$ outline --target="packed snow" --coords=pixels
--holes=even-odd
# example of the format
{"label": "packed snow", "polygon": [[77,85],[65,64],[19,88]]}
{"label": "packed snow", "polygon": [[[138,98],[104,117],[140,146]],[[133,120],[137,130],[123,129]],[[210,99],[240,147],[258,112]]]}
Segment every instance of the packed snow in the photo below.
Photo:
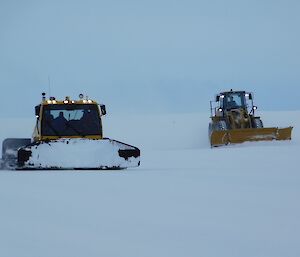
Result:
{"label": "packed snow", "polygon": [[[221,257],[260,256],[265,257],[300,256],[300,208],[298,204],[300,193],[300,175],[298,161],[300,150],[300,112],[263,112],[261,116],[265,126],[294,127],[291,141],[279,141],[250,143],[214,148],[210,148],[207,131],[209,118],[207,113],[144,115],[108,115],[103,119],[105,136],[139,147],[141,151],[141,167],[119,171],[0,171],[0,202],[1,206],[0,233],[0,256],[29,257],[67,256],[116,257],[122,256],[139,257],[195,257],[202,256]],[[34,119],[1,119],[0,140],[9,137],[30,137],[34,123]]]}

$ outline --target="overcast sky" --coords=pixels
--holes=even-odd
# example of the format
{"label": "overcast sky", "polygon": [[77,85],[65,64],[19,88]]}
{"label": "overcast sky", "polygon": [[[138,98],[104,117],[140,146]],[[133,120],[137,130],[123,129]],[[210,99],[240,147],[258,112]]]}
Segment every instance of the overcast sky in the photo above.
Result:
{"label": "overcast sky", "polygon": [[[46,0],[0,0],[0,54],[1,116],[33,116],[33,106],[39,103],[41,91],[49,92],[48,83],[48,75],[51,81],[51,95],[62,97],[66,95],[76,98],[79,93],[83,93],[106,104],[109,112],[117,113],[130,112],[209,112],[209,101],[219,90],[234,89],[245,89],[256,93],[256,103],[261,110],[300,110],[300,48],[300,1],[286,0],[209,0],[205,1],[197,0],[118,0],[103,1],[99,0]],[[17,107],[13,100],[21,101]]]}

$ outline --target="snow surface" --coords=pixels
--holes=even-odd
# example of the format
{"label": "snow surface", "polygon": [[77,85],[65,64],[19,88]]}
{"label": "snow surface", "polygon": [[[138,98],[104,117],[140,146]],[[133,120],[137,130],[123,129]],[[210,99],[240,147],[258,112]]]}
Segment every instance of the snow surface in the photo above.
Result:
{"label": "snow surface", "polygon": [[[1,206],[0,233],[0,256],[29,257],[71,256],[114,257],[125,256],[136,257],[237,256],[258,256],[265,257],[300,256],[300,208],[298,203],[300,194],[300,175],[298,161],[300,150],[300,112],[266,112],[261,115],[265,126],[294,126],[292,141],[248,143],[211,149],[207,137],[208,115],[199,113],[166,115],[109,116],[104,119],[105,136],[139,147],[141,151],[141,167],[122,171],[6,171],[0,172],[0,202]],[[25,137],[31,134],[34,120],[22,120],[22,127],[17,119],[2,119],[0,129],[0,139],[14,136]]]}

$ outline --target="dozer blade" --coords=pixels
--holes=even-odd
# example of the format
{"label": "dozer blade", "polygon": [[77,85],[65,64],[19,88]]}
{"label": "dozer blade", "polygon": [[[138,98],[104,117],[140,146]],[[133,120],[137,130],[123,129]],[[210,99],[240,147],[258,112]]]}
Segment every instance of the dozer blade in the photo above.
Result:
{"label": "dozer blade", "polygon": [[18,150],[18,165],[17,169],[27,169],[32,170],[36,169],[40,170],[45,169],[123,169],[132,167],[136,167],[140,165],[140,150],[133,146],[115,140],[107,139],[96,140],[84,139],[62,139],[46,142],[36,142]]}
{"label": "dozer blade", "polygon": [[292,127],[282,128],[278,128],[275,127],[271,128],[258,128],[238,129],[218,131],[212,131],[210,138],[211,146],[218,146],[230,144],[234,144],[241,143],[249,141],[260,141],[283,140],[291,140]]}
{"label": "dozer blade", "polygon": [[27,145],[31,143],[31,139],[29,138],[6,138],[2,143],[2,159],[0,162],[0,168],[3,169],[14,169],[17,164],[17,159],[18,149]]}

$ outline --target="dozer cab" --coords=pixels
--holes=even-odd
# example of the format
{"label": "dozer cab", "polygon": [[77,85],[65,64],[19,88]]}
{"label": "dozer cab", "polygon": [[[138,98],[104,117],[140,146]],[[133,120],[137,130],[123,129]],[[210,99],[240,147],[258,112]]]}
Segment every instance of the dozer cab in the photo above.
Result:
{"label": "dozer cab", "polygon": [[68,96],[63,100],[57,100],[53,97],[46,99],[45,93],[43,93],[42,102],[35,107],[36,123],[32,138],[8,138],[3,141],[2,148],[2,169],[30,169],[28,170],[41,169],[123,169],[131,167],[136,167],[140,165],[140,150],[133,146],[118,141],[103,137],[102,122],[101,117],[106,114],[106,110],[105,105],[100,105],[96,102],[81,95],[80,93],[79,100],[71,100]]}
{"label": "dozer cab", "polygon": [[245,91],[235,91],[231,90],[226,92],[222,92],[216,96],[215,101],[210,101],[211,115],[211,121],[209,125],[209,138],[211,146],[218,146],[230,144],[242,143],[248,141],[258,141],[281,140],[291,140],[292,127],[282,128],[274,127],[268,128],[264,128],[261,118],[255,115],[257,107],[253,105],[253,94]]}

